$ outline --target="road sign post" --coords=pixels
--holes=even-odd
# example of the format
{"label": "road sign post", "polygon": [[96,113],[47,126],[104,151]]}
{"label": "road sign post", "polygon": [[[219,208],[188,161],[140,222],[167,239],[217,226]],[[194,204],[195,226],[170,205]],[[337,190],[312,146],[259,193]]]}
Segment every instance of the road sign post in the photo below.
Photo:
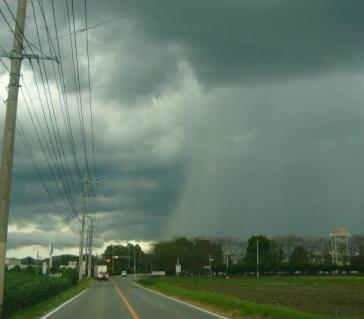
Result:
{"label": "road sign post", "polygon": [[176,273],[176,275],[178,278],[181,272],[181,265],[179,261],[179,258],[177,258],[177,261],[175,269]]}

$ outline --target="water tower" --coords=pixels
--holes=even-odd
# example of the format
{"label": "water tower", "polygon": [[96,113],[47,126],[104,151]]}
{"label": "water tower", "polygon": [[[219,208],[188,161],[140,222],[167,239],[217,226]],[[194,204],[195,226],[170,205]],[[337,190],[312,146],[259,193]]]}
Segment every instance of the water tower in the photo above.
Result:
{"label": "water tower", "polygon": [[335,265],[342,265],[349,264],[349,239],[351,235],[349,231],[347,229],[343,228],[334,228],[330,234],[331,242],[331,246],[332,264]]}

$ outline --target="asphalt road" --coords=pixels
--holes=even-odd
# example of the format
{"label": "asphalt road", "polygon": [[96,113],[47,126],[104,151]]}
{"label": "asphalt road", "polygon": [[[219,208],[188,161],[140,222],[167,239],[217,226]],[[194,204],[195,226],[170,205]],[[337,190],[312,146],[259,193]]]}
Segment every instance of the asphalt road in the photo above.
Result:
{"label": "asphalt road", "polygon": [[118,276],[113,278],[107,282],[97,282],[78,297],[51,315],[46,319],[141,319],[216,319],[222,317],[209,314],[199,310],[144,289],[138,286],[128,279],[122,278]]}

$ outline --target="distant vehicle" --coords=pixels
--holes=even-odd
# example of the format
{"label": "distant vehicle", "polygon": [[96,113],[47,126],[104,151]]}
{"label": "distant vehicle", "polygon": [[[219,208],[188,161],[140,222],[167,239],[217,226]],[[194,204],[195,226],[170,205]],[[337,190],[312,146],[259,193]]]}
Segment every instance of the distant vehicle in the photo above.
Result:
{"label": "distant vehicle", "polygon": [[105,273],[109,272],[107,270],[107,266],[105,265],[95,265],[94,268],[94,275],[97,279],[99,277],[97,276],[101,273]]}
{"label": "distant vehicle", "polygon": [[121,276],[123,277],[127,277],[127,271],[122,271]]}
{"label": "distant vehicle", "polygon": [[104,280],[107,281],[109,280],[109,274],[105,272],[100,272],[99,274],[98,272],[97,279],[97,280],[102,281]]}

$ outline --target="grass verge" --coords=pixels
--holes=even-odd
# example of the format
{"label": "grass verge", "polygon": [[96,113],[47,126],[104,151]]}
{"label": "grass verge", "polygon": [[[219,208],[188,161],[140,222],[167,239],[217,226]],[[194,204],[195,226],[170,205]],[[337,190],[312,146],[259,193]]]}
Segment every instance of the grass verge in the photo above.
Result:
{"label": "grass verge", "polygon": [[[285,307],[276,305],[260,304],[249,301],[242,300],[238,298],[222,294],[200,291],[193,291],[170,285],[164,282],[161,282],[145,279],[138,282],[142,285],[166,294],[167,295],[181,298],[185,300],[194,301],[220,309],[225,312],[233,312],[238,311],[241,316],[245,316],[257,318],[282,319],[331,319],[332,317],[306,313]],[[340,317],[340,319],[345,319],[344,317]],[[335,319],[339,319],[339,317],[335,317]]]}
{"label": "grass verge", "polygon": [[59,294],[44,301],[28,308],[19,311],[9,317],[8,319],[28,319],[37,318],[43,315],[50,310],[55,308],[89,287],[92,283],[92,279],[84,279],[82,282],[75,286],[60,293]]}

